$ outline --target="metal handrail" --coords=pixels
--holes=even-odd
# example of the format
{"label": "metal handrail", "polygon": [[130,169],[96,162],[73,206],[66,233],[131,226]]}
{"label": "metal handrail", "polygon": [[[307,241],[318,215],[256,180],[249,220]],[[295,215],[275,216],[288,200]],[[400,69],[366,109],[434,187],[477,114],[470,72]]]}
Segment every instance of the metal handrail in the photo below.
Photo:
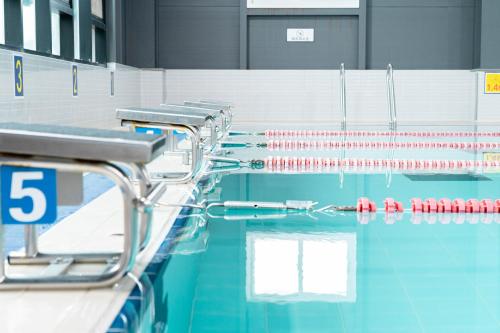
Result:
{"label": "metal handrail", "polygon": [[346,105],[346,92],[345,71],[345,67],[344,63],[341,63],[340,68],[340,108],[343,113],[343,119],[341,125],[341,129],[345,131],[346,129],[347,116]]}
{"label": "metal handrail", "polygon": [[394,81],[393,69],[392,64],[389,64],[387,68],[386,80],[387,84],[387,91],[389,118],[389,127],[392,131],[397,129],[397,116],[395,96]]}

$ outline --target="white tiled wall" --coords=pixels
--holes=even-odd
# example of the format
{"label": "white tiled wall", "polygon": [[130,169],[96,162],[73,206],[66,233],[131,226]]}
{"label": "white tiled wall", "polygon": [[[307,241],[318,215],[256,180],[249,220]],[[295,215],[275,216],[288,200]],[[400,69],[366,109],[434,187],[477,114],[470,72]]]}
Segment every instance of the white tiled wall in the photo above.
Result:
{"label": "white tiled wall", "polygon": [[478,119],[485,121],[500,121],[500,94],[485,94],[485,73],[478,73],[478,110]]}
{"label": "white tiled wall", "polygon": [[262,70],[241,71],[237,70],[166,70],[166,102],[171,103],[177,103],[186,100],[213,99],[230,101],[236,105],[235,122],[243,123],[250,122],[278,122],[282,121],[299,122],[306,120],[310,122],[331,121],[340,117],[337,95],[339,77],[338,72],[330,71],[300,71],[282,70],[278,71]]}
{"label": "white tiled wall", "polygon": [[[88,127],[112,128],[120,125],[115,119],[114,110],[120,106],[140,105],[140,70],[126,66],[111,64],[109,68],[97,66],[78,64],[78,97],[72,97],[72,78],[71,63],[52,58],[22,53],[24,66],[24,98],[14,98],[13,55],[18,53],[6,50],[0,48],[0,121],[15,121],[35,123],[46,123]],[[111,85],[110,70],[115,67],[115,97],[110,96]]]}
{"label": "white tiled wall", "polygon": [[140,76],[141,80],[141,107],[157,107],[163,102],[165,98],[164,94],[165,94],[164,84],[165,76],[165,70],[149,69],[143,69]]}
{"label": "white tiled wall", "polygon": [[[394,84],[395,88],[397,117],[399,121],[469,121],[474,120],[475,101],[475,74],[468,71],[423,71],[401,70],[394,72]],[[389,120],[389,115],[387,99],[386,71],[348,71],[346,81],[347,89],[347,108],[348,120],[361,121],[365,120],[372,121],[379,119]]]}
{"label": "white tiled wall", "polygon": [[[248,71],[232,70],[167,70],[165,79],[166,103],[176,103],[188,100],[208,98],[231,101],[236,105],[235,123],[269,122],[314,123],[339,122],[342,117],[339,105],[339,72],[324,70],[281,70],[277,71],[257,70]],[[500,104],[500,95],[492,96],[476,95],[476,75],[483,75],[467,71],[423,71],[395,70],[394,75],[398,119],[402,121],[469,121],[474,120],[476,109],[476,98],[479,102],[479,120],[491,120],[500,121],[500,112],[495,112]],[[387,103],[386,71],[359,71],[353,70],[346,73],[347,99],[347,121],[387,122],[389,117]]]}

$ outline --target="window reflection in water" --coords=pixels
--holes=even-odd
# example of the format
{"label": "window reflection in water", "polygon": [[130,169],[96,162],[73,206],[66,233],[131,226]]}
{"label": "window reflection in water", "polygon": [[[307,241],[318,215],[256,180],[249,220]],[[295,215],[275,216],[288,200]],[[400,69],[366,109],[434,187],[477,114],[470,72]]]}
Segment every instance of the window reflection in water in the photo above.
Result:
{"label": "window reflection in water", "polygon": [[315,301],[338,302],[354,302],[356,298],[356,233],[339,233],[323,235],[248,232],[247,237],[247,261],[246,266],[247,300],[252,301]]}

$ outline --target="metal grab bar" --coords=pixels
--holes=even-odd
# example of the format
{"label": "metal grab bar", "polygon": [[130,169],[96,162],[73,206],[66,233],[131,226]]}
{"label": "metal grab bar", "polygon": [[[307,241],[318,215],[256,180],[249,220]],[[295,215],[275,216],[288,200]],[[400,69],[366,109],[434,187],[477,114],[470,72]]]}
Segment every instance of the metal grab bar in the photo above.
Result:
{"label": "metal grab bar", "polygon": [[395,96],[394,81],[393,69],[392,64],[389,64],[387,68],[386,80],[387,84],[388,112],[389,110],[389,129],[395,131],[397,128],[397,116]]}
{"label": "metal grab bar", "polygon": [[341,130],[345,131],[346,129],[347,116],[346,105],[346,92],[345,71],[345,67],[344,63],[341,63],[340,68],[340,108],[343,114],[343,119],[341,125]]}

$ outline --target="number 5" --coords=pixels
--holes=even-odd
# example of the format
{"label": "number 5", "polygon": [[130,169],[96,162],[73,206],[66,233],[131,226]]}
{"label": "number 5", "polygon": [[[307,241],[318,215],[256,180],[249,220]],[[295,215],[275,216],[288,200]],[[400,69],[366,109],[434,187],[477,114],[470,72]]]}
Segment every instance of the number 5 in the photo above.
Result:
{"label": "number 5", "polygon": [[11,193],[10,192],[11,199],[21,199],[27,197],[31,198],[33,205],[32,211],[28,213],[24,212],[21,208],[10,208],[9,211],[10,215],[17,221],[26,223],[35,222],[42,218],[45,215],[47,207],[47,201],[43,192],[36,188],[28,187],[24,188],[23,185],[24,181],[29,180],[43,180],[43,173],[39,171],[35,171],[31,172],[16,172],[12,174]]}

